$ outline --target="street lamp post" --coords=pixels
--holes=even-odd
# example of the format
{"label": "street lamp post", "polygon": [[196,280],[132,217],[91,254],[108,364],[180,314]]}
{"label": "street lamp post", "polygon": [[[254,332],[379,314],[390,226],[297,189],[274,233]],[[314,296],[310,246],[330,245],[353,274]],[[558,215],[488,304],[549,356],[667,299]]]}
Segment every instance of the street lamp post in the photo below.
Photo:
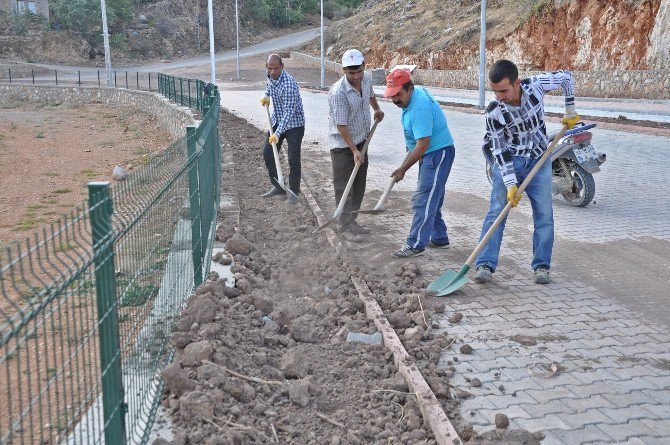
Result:
{"label": "street lamp post", "polygon": [[481,5],[481,14],[480,37],[480,52],[479,75],[479,108],[484,110],[485,104],[485,76],[486,54],[486,0],[482,0]]}
{"label": "street lamp post", "polygon": [[101,8],[103,27],[103,36],[105,59],[106,81],[108,87],[112,87],[112,73],[111,56],[109,38],[106,7],[106,0],[101,0]]}
{"label": "street lamp post", "polygon": [[212,0],[208,0],[208,8],[209,30],[210,52],[211,78],[211,83],[214,84],[216,83],[215,78],[215,53],[214,40],[213,17],[213,11]]}
{"label": "street lamp post", "polygon": [[239,50],[240,46],[239,35],[239,19],[238,0],[235,0],[235,6],[236,24],[236,28],[237,50],[236,54],[237,76],[238,81],[240,78],[240,61]]}
{"label": "street lamp post", "polygon": [[320,60],[321,64],[320,83],[321,88],[325,88],[325,76],[324,41],[324,10],[323,6],[324,4],[323,0],[320,1],[321,7],[320,38]]}

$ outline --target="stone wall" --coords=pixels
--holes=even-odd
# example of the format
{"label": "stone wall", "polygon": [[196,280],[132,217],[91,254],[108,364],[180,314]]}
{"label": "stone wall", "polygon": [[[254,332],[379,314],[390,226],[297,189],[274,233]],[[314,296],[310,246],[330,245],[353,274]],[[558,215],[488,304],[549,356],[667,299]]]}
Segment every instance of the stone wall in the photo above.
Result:
{"label": "stone wall", "polygon": [[[576,95],[584,97],[638,98],[657,99],[670,99],[670,71],[660,70],[618,70],[614,71],[572,71],[575,82]],[[412,78],[417,84],[466,89],[478,89],[479,76],[477,71],[460,70],[456,71],[415,69],[412,74]],[[521,72],[519,76],[528,77],[538,72]]]}
{"label": "stone wall", "polygon": [[[576,95],[584,97],[640,98],[655,99],[670,99],[670,70],[617,70],[615,71],[572,71],[575,81]],[[438,70],[416,69],[412,73],[412,79],[417,84],[450,88],[467,89],[477,90],[479,83],[479,71],[457,70]],[[320,59],[303,53],[291,52],[291,57],[303,64],[310,66],[320,67]],[[384,75],[388,70],[380,69],[372,69],[374,84],[381,85],[385,84]],[[326,70],[337,74],[341,74],[341,64],[326,60]],[[538,72],[520,72],[521,77],[528,77]]]}
{"label": "stone wall", "polygon": [[187,108],[176,105],[157,93],[111,88],[87,87],[46,86],[36,85],[22,85],[0,84],[0,103],[23,101],[37,102],[45,104],[64,103],[79,104],[98,103],[139,108],[157,118],[161,126],[177,139],[185,135],[185,127],[197,125],[192,112]]}

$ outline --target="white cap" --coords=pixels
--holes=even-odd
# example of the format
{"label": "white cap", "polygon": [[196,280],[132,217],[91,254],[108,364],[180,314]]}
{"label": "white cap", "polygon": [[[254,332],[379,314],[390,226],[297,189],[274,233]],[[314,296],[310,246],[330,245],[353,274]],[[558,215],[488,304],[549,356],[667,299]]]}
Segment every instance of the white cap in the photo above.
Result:
{"label": "white cap", "polygon": [[362,65],[364,62],[364,58],[361,52],[357,49],[348,49],[343,55],[342,60],[342,64],[343,68]]}

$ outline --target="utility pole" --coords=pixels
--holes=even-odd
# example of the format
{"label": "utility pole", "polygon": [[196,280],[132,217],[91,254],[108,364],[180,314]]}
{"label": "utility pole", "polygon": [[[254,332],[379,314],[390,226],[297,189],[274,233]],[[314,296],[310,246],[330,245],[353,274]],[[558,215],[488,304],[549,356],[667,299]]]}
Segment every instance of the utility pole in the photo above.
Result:
{"label": "utility pole", "polygon": [[235,7],[236,23],[236,27],[237,49],[237,78],[239,81],[240,77],[240,61],[239,50],[240,46],[239,33],[239,19],[238,0],[235,0]]}
{"label": "utility pole", "polygon": [[485,109],[485,76],[486,54],[486,0],[482,0],[481,5],[481,13],[480,36],[480,55],[479,78],[479,109]]}
{"label": "utility pole", "polygon": [[107,18],[106,7],[106,0],[101,0],[101,7],[103,27],[103,37],[104,47],[105,61],[106,79],[107,87],[112,87],[112,69],[110,48]]}
{"label": "utility pole", "polygon": [[325,88],[325,70],[324,47],[324,2],[325,1],[321,0],[320,4],[321,6],[320,19],[321,17],[320,28],[320,60],[321,64],[320,83],[320,88]]}
{"label": "utility pole", "polygon": [[208,7],[209,29],[210,53],[211,77],[211,83],[216,85],[215,70],[215,55],[214,38],[213,11],[212,0],[208,0]]}

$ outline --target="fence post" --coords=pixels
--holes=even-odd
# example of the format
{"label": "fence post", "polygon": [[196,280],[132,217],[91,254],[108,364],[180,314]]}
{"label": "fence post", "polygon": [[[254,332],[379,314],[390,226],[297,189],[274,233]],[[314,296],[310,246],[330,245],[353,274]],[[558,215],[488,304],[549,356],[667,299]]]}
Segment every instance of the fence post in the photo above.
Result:
{"label": "fence post", "polygon": [[194,284],[196,288],[202,283],[203,277],[203,261],[205,246],[202,237],[201,223],[202,217],[200,210],[200,194],[198,168],[199,163],[196,154],[197,149],[196,144],[197,135],[195,126],[186,126],[187,138],[187,163],[190,163],[189,174],[189,185],[190,207],[191,222],[193,267],[194,275]]}
{"label": "fence post", "polygon": [[140,71],[136,72],[136,87],[138,91],[140,89],[139,84],[139,72]]}
{"label": "fence post", "polygon": [[117,73],[118,72],[114,71],[114,86],[116,89],[117,85]]}
{"label": "fence post", "polygon": [[35,82],[34,69],[31,69],[32,83],[33,84],[35,84]]}
{"label": "fence post", "polygon": [[11,68],[8,68],[9,76],[9,81],[10,85],[12,83]]}
{"label": "fence post", "polygon": [[179,79],[180,81],[180,99],[179,101],[180,105],[184,106],[183,99],[183,78],[180,77]]}
{"label": "fence post", "polygon": [[58,81],[57,70],[55,70],[55,84],[58,85]]}
{"label": "fence post", "polygon": [[128,72],[126,69],[125,74],[125,88],[127,89],[129,88],[128,81]]}
{"label": "fence post", "polygon": [[100,70],[97,70],[97,76],[98,84],[99,88],[101,86],[100,79]]}
{"label": "fence post", "polygon": [[89,196],[89,207],[94,256],[97,309],[99,332],[103,411],[105,425],[105,444],[126,444],[125,420],[126,408],[124,401],[124,395],[121,366],[121,355],[116,295],[112,219],[112,202],[110,194],[110,182],[88,182]]}
{"label": "fence post", "polygon": [[77,72],[78,74],[78,85],[81,85],[81,77],[79,69]]}
{"label": "fence post", "polygon": [[188,107],[190,110],[191,106],[191,80],[189,77],[187,80],[188,98]]}
{"label": "fence post", "polygon": [[152,91],[151,86],[151,72],[149,72],[148,75],[148,87],[150,93]]}

